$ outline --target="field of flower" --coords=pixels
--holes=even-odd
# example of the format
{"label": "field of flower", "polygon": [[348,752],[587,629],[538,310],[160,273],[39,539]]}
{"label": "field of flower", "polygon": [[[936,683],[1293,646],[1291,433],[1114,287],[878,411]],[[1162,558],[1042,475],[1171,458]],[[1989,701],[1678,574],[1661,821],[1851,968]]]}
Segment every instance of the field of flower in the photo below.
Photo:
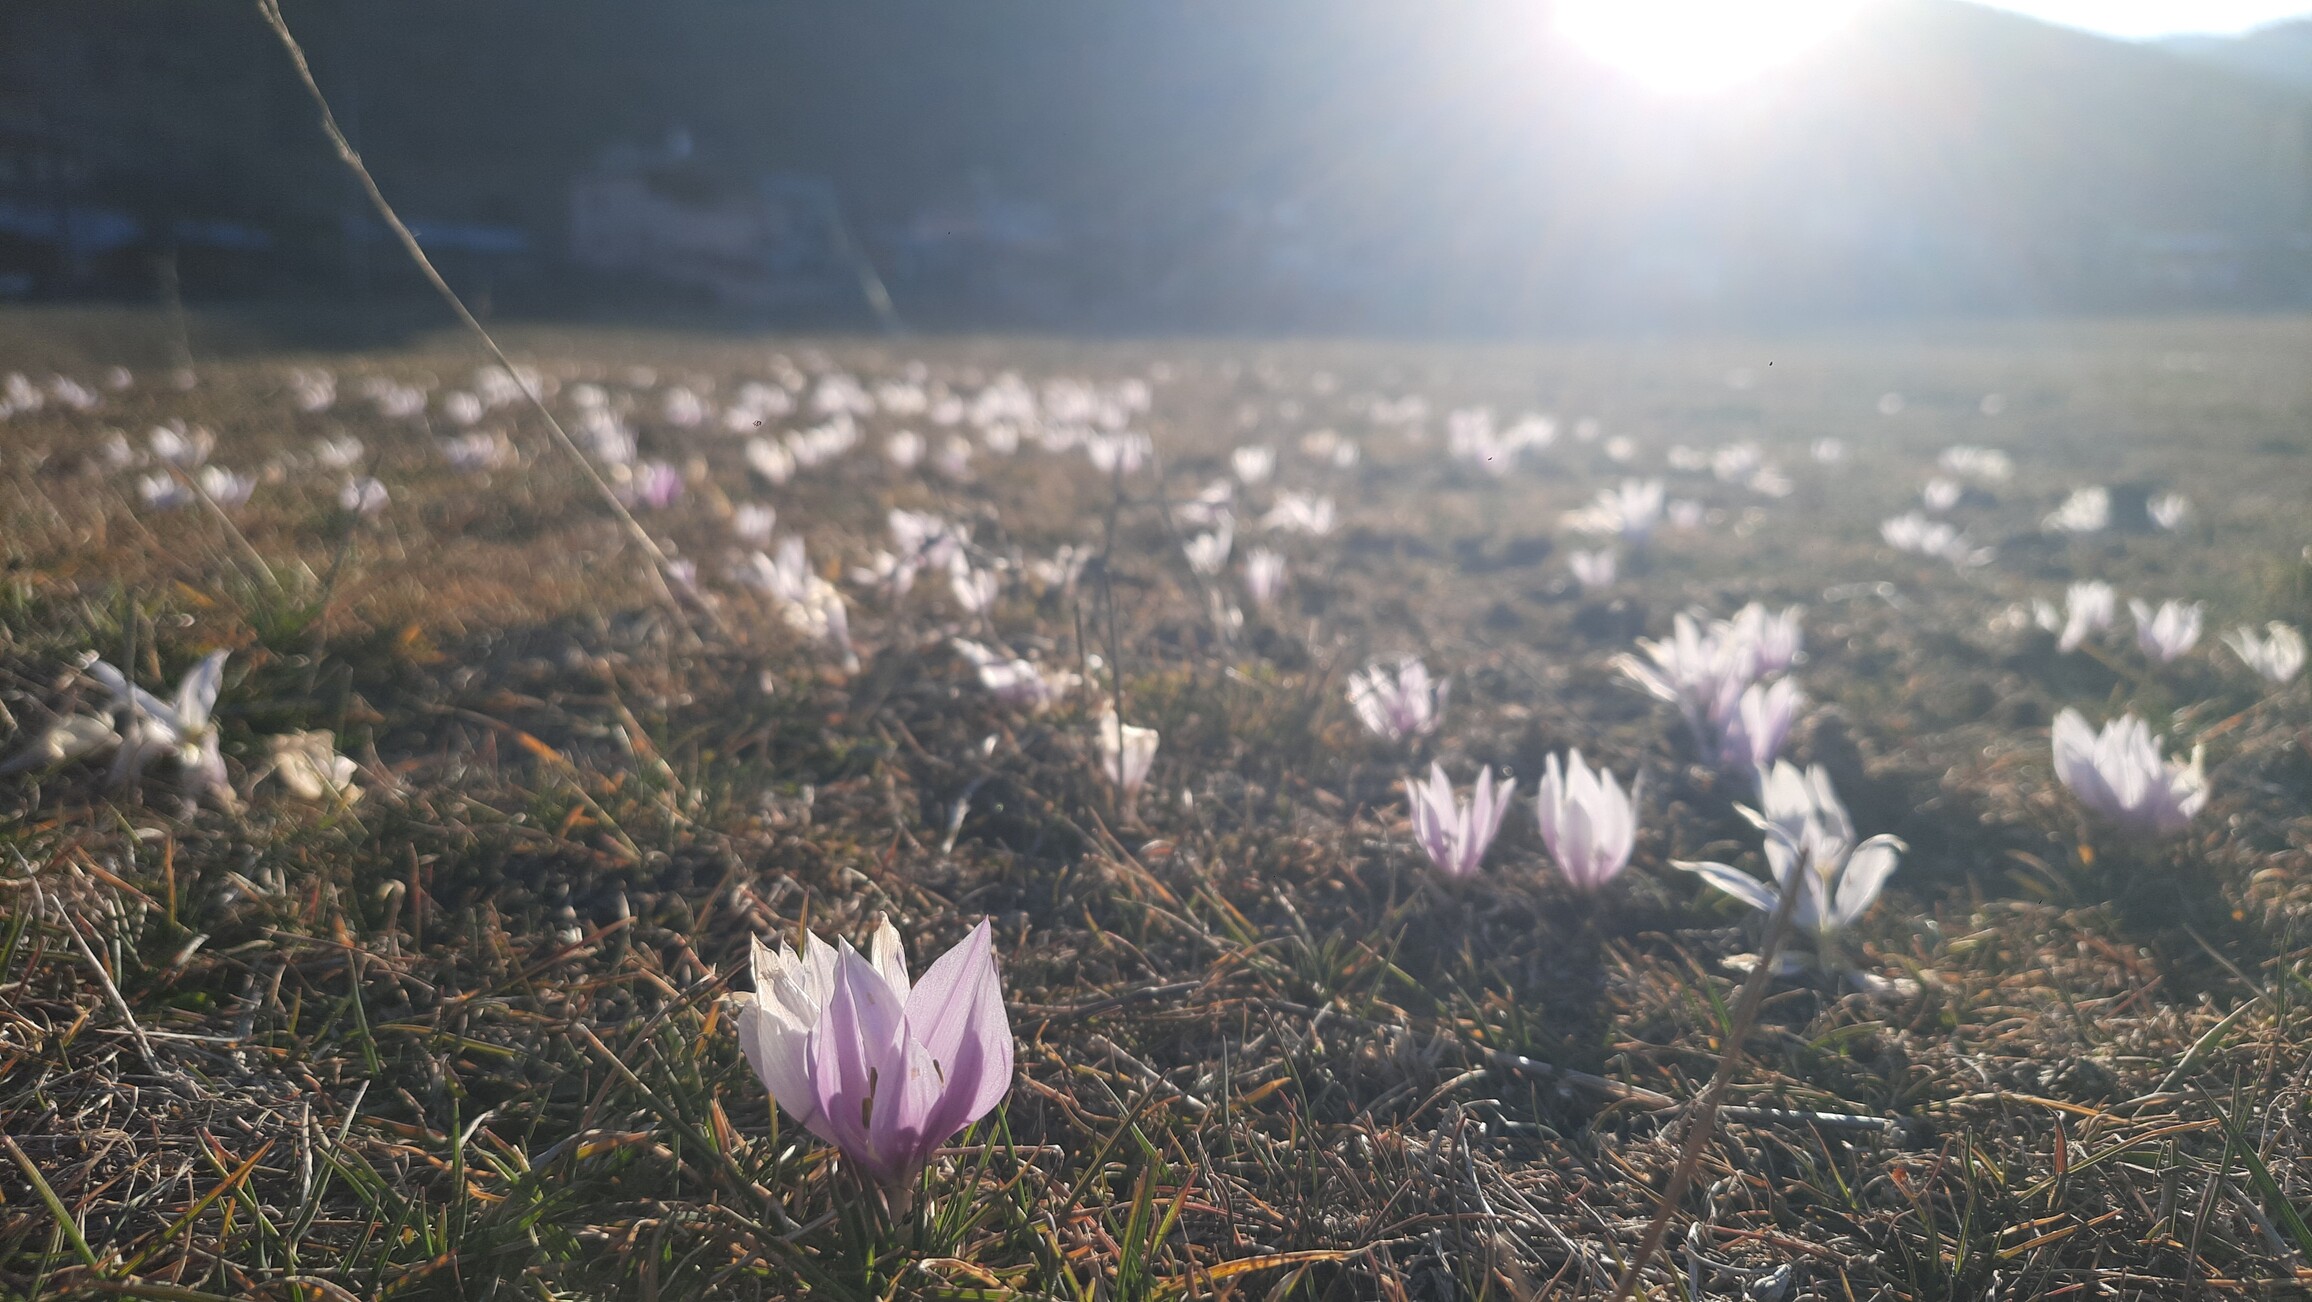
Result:
{"label": "field of flower", "polygon": [[2300,631],[2312,622],[2312,322],[2296,319],[1964,327],[1882,336],[1477,345],[772,338],[512,328],[510,375],[452,336],[332,353],[288,333],[115,314],[18,312],[0,340],[0,1297],[220,1298],[1608,1298],[1626,1281],[1648,1298],[2300,1297],[2312,1265],[2312,710]]}

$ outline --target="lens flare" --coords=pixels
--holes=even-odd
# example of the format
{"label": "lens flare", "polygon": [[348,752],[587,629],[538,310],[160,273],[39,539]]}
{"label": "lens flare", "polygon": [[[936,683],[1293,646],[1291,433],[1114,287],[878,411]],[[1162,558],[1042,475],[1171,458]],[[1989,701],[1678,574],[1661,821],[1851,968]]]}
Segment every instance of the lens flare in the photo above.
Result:
{"label": "lens flare", "polygon": [[1555,22],[1557,31],[1581,50],[1657,91],[1683,95],[1706,95],[1754,79],[1790,62],[1836,32],[1871,0],[1558,0]]}

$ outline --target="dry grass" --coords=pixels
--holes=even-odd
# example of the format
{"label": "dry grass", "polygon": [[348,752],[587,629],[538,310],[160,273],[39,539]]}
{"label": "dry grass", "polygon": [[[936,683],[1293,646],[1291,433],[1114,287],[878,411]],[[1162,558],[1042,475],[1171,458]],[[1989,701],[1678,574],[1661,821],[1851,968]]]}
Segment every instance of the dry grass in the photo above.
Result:
{"label": "dry grass", "polygon": [[[652,606],[608,513],[546,455],[482,480],[450,472],[424,433],[350,400],[359,374],[466,376],[472,359],[435,343],[328,357],[349,399],[324,418],[293,415],[280,386],[291,352],[257,340],[180,394],[155,372],[90,416],[48,410],[1,424],[0,754],[69,703],[70,657],[91,647],[166,682],[208,647],[234,648],[221,714],[238,778],[281,731],[333,728],[374,790],[351,814],[315,810],[262,783],[226,812],[68,767],[0,792],[0,1294],[249,1297],[1603,1297],[1646,1226],[1690,1100],[1719,1063],[1746,921],[1666,868],[1671,857],[1756,855],[1730,783],[1696,766],[1666,713],[1614,683],[1604,660],[1687,605],[1805,601],[1814,717],[1794,749],[1831,770],[1864,832],[1898,832],[1913,849],[1859,942],[1867,966],[1923,985],[1892,1000],[1801,982],[1773,992],[1650,1295],[1869,1298],[2297,1296],[2312,1275],[2307,1033],[2312,772],[2305,687],[2264,694],[2212,645],[2162,674],[1987,630],[2001,607],[2091,576],[2147,596],[2205,596],[2214,628],[2310,615],[2301,509],[2312,488],[2312,327],[2287,321],[1968,331],[1916,340],[1513,347],[816,341],[859,374],[1126,376],[1169,365],[1150,424],[1174,498],[1217,476],[1238,440],[1278,442],[1284,483],[1333,492],[1343,527],[1294,551],[1287,609],[1222,639],[1142,476],[1075,596],[1014,584],[994,622],[1014,644],[1119,661],[1127,716],[1165,734],[1151,791],[1128,819],[1092,771],[1088,697],[1041,718],[997,709],[943,639],[955,619],[935,581],[897,608],[859,596],[860,673],[846,678],[720,573],[730,499],[769,499],[822,563],[864,556],[893,503],[948,511],[993,555],[1103,540],[1113,495],[1079,456],[980,457],[968,486],[894,472],[868,447],[779,491],[749,489],[737,439],[641,425],[646,451],[705,463],[686,504],[645,521],[703,566],[724,626],[700,642]],[[895,1225],[867,1212],[836,1160],[770,1109],[717,1004],[751,934],[863,935],[887,911],[920,957],[994,917],[1021,1068],[1010,1101],[931,1173],[925,1210]],[[1417,864],[1393,783],[1412,759],[1362,737],[1339,686],[1368,657],[1417,650],[1456,680],[1439,758],[1538,775],[1543,755],[1572,745],[1649,785],[1637,867],[1594,908],[1556,882],[1522,803],[1478,882],[1450,890]],[[1799,484],[1778,502],[1701,477],[1672,483],[1727,512],[1705,535],[1669,535],[1609,603],[1567,590],[1555,520],[1621,472],[1577,441],[1498,481],[1441,458],[1441,411],[1475,401],[1600,416],[1657,467],[1666,446],[1756,438]],[[2208,752],[2214,799],[2192,834],[2168,846],[2122,844],[2084,823],[2047,770],[2045,723],[2066,703],[2100,717],[2130,705]],[[98,467],[99,431],[175,416],[214,427],[225,465],[285,467],[234,520],[275,581],[208,515],[141,513],[130,478]],[[1893,556],[1874,536],[1948,442],[2005,445],[2022,469],[1979,518],[2002,558],[1975,576]],[[731,384],[815,343],[514,331],[520,354],[615,378],[634,363]],[[2094,482],[2176,485],[2201,503],[2194,530],[2047,544],[2035,522],[2067,487]],[[44,316],[6,323],[33,364],[73,370],[152,356],[149,321]],[[332,428],[361,436],[395,503],[374,526],[341,518],[331,478],[294,460]],[[1412,391],[1438,409],[1424,446],[1364,423],[1359,401]],[[1355,470],[1318,470],[1292,443],[1322,425],[1364,444]],[[1804,450],[1823,435],[1849,442],[1850,464],[1826,472]]]}

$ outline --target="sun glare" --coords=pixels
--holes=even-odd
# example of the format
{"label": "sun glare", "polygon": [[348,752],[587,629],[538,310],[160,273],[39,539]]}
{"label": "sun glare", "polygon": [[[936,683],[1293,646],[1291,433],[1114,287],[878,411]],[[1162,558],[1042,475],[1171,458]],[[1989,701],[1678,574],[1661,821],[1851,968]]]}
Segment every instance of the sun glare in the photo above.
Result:
{"label": "sun glare", "polygon": [[1557,0],[1555,21],[1558,32],[1586,53],[1658,91],[1676,94],[1708,94],[1750,80],[1785,64],[1835,32],[1869,0]]}

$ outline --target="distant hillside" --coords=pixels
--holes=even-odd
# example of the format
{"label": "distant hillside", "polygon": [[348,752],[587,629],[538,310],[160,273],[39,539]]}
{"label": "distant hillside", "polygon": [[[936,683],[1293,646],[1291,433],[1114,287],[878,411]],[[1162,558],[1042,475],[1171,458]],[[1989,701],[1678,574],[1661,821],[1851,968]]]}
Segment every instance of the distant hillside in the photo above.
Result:
{"label": "distant hillside", "polygon": [[[940,319],[991,320],[1029,300],[1048,318],[1129,326],[1288,325],[1341,329],[1520,329],[1538,325],[2312,303],[2312,95],[2203,52],[2118,43],[1949,0],[1893,0],[1771,84],[1713,103],[1662,102],[1551,40],[1532,0],[1407,5],[1395,0],[1121,0],[1089,6],[1034,0],[398,0],[288,0],[321,77],[386,187],[414,217],[519,227],[549,263],[563,247],[570,181],[613,142],[649,143],[679,125],[732,177],[797,171],[829,182],[905,308]],[[147,212],[227,216],[274,230],[306,278],[348,275],[347,215],[357,213],[278,58],[244,6],[85,0],[0,7],[0,137],[61,140],[90,196]],[[1049,230],[1034,296],[993,294],[1028,275],[954,235],[977,210]],[[2277,59],[2312,27],[2296,24],[2238,43]],[[16,190],[20,210],[56,200],[53,184]]]}
{"label": "distant hillside", "polygon": [[2239,37],[2190,36],[2174,38],[2161,43],[2166,49],[2180,56],[2312,92],[2312,16],[2270,25]]}

